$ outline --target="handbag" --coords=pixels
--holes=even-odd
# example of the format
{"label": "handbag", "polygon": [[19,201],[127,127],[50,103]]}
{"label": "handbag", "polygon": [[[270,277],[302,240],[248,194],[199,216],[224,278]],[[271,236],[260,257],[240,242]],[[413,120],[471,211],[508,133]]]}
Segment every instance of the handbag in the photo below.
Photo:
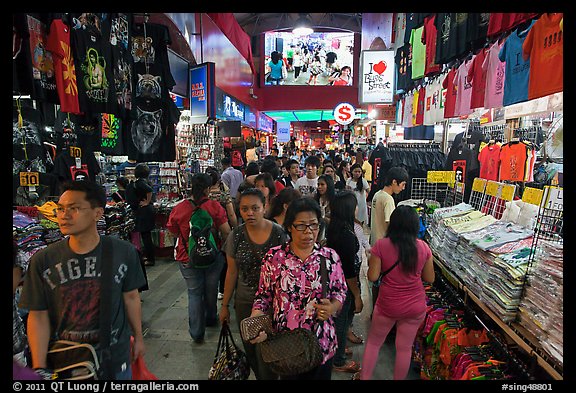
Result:
{"label": "handbag", "polygon": [[[260,348],[263,361],[267,364],[271,371],[281,376],[288,376],[301,374],[309,371],[317,367],[322,363],[323,355],[318,339],[315,333],[307,329],[301,328],[283,331],[269,335],[268,339],[258,344]],[[326,298],[327,288],[327,276],[326,259],[321,255],[321,264],[322,298]]]}
{"label": "handbag", "polygon": [[241,337],[242,335],[243,340],[248,342],[253,339],[257,337],[262,330],[269,335],[273,333],[272,325],[270,317],[265,314],[263,315],[259,315],[257,316],[244,318],[240,323]]}
{"label": "handbag", "polygon": [[218,345],[213,364],[210,369],[208,377],[209,380],[247,380],[250,374],[250,369],[246,355],[235,343],[228,324],[225,320],[222,325]]}
{"label": "handbag", "polygon": [[71,380],[85,380],[110,379],[113,374],[111,369],[112,357],[110,349],[111,317],[111,303],[112,263],[105,263],[112,260],[112,239],[106,236],[102,236],[102,263],[100,312],[100,359],[95,349],[91,344],[64,340],[58,340],[52,343],[47,353],[47,366],[58,375],[58,379]]}

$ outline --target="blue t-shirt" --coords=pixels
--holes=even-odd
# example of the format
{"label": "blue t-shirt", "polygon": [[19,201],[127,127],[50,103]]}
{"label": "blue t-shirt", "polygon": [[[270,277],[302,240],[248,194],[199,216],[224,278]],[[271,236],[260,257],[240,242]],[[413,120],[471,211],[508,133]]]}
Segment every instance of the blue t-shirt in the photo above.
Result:
{"label": "blue t-shirt", "polygon": [[268,64],[268,65],[271,69],[270,77],[274,79],[282,79],[282,71],[283,61],[279,60],[275,65],[271,60]]}
{"label": "blue t-shirt", "polygon": [[528,32],[535,22],[533,21],[527,29],[519,33],[515,30],[510,34],[499,53],[499,59],[506,62],[505,71],[505,75],[503,105],[505,106],[520,102],[528,101],[528,87],[530,68],[530,60],[523,60],[522,51],[522,46]]}

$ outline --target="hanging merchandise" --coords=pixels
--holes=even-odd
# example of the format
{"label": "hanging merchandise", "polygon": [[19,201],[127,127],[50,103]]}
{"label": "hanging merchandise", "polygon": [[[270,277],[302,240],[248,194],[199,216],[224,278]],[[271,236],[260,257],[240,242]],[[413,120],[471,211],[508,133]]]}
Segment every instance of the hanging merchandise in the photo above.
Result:
{"label": "hanging merchandise", "polygon": [[424,29],[424,26],[413,29],[411,32],[410,43],[412,51],[412,73],[411,77],[413,80],[422,78],[424,76],[426,63],[426,48],[425,43],[422,38],[422,33]]}
{"label": "hanging merchandise", "polygon": [[54,129],[56,136],[57,153],[67,150],[72,146],[80,148],[85,152],[94,152],[101,151],[102,139],[99,123],[100,115],[94,114],[76,115],[58,111]]}
{"label": "hanging merchandise", "polygon": [[112,69],[113,61],[108,40],[102,34],[103,24],[109,23],[109,18],[100,14],[84,13],[80,14],[70,14],[71,38],[71,44],[75,66],[80,106],[81,112],[89,114],[110,113],[115,99],[114,95],[113,74]]}
{"label": "hanging merchandise", "polygon": [[497,181],[498,179],[500,163],[500,154],[501,146],[496,143],[490,143],[481,150],[478,157],[480,164],[480,170],[479,177],[483,179]]}
{"label": "hanging merchandise", "polygon": [[456,34],[454,17],[455,13],[436,13],[435,24],[437,30],[436,51],[435,61],[439,64],[446,64],[456,59],[457,57]]}
{"label": "hanging merchandise", "polygon": [[504,40],[495,42],[490,47],[483,62],[482,67],[486,75],[486,86],[483,106],[487,109],[494,108],[500,108],[503,104],[505,79],[505,70],[506,64],[499,59],[499,54],[504,44]]}
{"label": "hanging merchandise", "polygon": [[456,91],[455,116],[465,116],[473,112],[471,108],[470,109],[472,90],[472,84],[467,80],[469,71],[474,57],[471,59],[464,60],[457,69],[454,78],[454,87]]}
{"label": "hanging merchandise", "polygon": [[411,48],[409,43],[407,43],[397,49],[395,57],[395,60],[397,72],[397,79],[396,90],[402,90],[406,91],[410,90],[413,86],[412,75],[412,55]]}
{"label": "hanging merchandise", "polygon": [[468,71],[468,76],[467,81],[472,84],[472,89],[470,101],[470,109],[472,109],[484,107],[484,103],[487,75],[487,71],[483,66],[488,50],[487,48],[481,48],[473,58],[472,62]]}
{"label": "hanging merchandise", "polygon": [[99,127],[101,136],[101,150],[103,154],[115,156],[119,156],[126,155],[124,147],[123,137],[126,133],[126,123],[119,115],[103,113],[100,117]]}
{"label": "hanging merchandise", "polygon": [[485,45],[486,41],[490,17],[490,13],[470,13],[469,16],[470,19],[469,28],[467,32],[467,44],[474,52],[481,48]]}
{"label": "hanging merchandise", "polygon": [[528,90],[528,99],[533,99],[549,95],[563,90],[563,34],[559,24],[563,17],[563,13],[544,13],[534,24],[530,30],[523,44],[523,55],[524,59],[530,59],[530,74]]}
{"label": "hanging merchandise", "polygon": [[538,16],[538,13],[490,13],[489,25],[487,35],[488,37],[492,37],[505,32],[512,29],[522,23]]}
{"label": "hanging merchandise", "polygon": [[435,24],[436,15],[432,13],[432,15],[425,17],[421,40],[424,45],[425,43],[425,67],[424,74],[427,76],[440,72],[441,68],[441,65],[435,62],[436,49],[437,31]]}
{"label": "hanging merchandise", "polygon": [[519,141],[514,141],[503,145],[500,154],[500,171],[499,180],[501,181],[505,180],[510,181],[524,181],[526,161],[528,159],[527,146],[523,143]]}
{"label": "hanging merchandise", "polygon": [[82,113],[80,111],[76,73],[70,39],[70,27],[61,19],[54,19],[51,24],[47,42],[46,49],[51,52],[54,65],[54,72],[59,99],[60,111],[76,114]]}

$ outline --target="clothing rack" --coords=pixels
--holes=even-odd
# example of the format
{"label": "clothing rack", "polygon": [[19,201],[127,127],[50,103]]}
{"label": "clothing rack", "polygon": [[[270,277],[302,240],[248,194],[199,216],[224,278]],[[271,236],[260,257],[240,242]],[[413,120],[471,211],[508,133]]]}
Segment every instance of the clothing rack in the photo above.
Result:
{"label": "clothing rack", "polygon": [[429,149],[426,151],[433,150],[440,150],[440,143],[436,142],[411,143],[403,142],[392,142],[388,144],[388,148],[393,149]]}
{"label": "clothing rack", "polygon": [[538,147],[543,143],[544,139],[543,131],[541,125],[535,125],[531,126],[519,128],[514,129],[512,135],[512,140],[516,139],[519,141],[529,141],[534,145]]}

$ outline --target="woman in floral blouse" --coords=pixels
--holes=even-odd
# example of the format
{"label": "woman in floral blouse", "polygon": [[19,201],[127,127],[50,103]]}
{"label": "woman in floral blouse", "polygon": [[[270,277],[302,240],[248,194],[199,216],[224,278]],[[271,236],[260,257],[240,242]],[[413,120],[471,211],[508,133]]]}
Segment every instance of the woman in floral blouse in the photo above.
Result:
{"label": "woman in floral blouse", "polygon": [[[282,245],[271,248],[264,258],[261,270],[259,286],[255,296],[251,316],[266,314],[272,312],[273,326],[276,331],[292,330],[296,328],[310,329],[317,335],[323,354],[323,361],[321,365],[306,373],[282,378],[300,380],[307,379],[330,380],[332,371],[332,360],[338,345],[333,317],[338,313],[345,299],[347,286],[338,254],[332,248],[320,247],[316,243],[320,227],[321,213],[320,207],[314,199],[304,197],[295,200],[289,205],[284,222],[284,227],[290,237],[290,241]],[[320,266],[322,260],[326,264],[328,277],[326,298],[321,299],[322,289]],[[262,331],[259,336],[250,342],[257,343],[266,340],[267,334]]]}

